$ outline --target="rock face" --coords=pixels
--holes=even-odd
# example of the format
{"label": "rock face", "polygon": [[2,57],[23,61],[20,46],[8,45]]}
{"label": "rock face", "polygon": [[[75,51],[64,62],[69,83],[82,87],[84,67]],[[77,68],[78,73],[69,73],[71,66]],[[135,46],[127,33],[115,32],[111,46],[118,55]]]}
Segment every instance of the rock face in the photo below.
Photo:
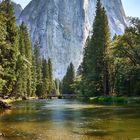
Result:
{"label": "rock face", "polygon": [[22,8],[20,4],[15,4],[17,3],[12,2],[12,6],[13,5],[16,18],[17,19],[19,19],[19,15],[20,16],[23,9]]}
{"label": "rock face", "polygon": [[[33,44],[37,40],[39,40],[41,44],[41,53],[43,57],[52,59],[53,65],[54,77],[57,78],[62,79],[70,62],[74,64],[75,68],[77,69],[82,59],[83,49],[85,41],[87,37],[91,32],[93,21],[95,16],[96,4],[96,0],[32,0],[28,5],[22,12],[18,20],[19,25],[23,21],[26,23],[29,29]],[[110,29],[112,36],[116,33],[117,34],[122,34],[126,26],[126,22],[125,15],[122,5],[121,0],[101,0],[101,1],[107,12],[109,20]]]}

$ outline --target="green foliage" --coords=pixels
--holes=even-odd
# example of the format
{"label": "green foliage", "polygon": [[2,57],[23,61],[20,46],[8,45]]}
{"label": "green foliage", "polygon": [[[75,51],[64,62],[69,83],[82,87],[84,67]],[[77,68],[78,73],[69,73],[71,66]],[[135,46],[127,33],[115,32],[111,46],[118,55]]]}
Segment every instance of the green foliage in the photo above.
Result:
{"label": "green foliage", "polygon": [[4,47],[6,43],[6,31],[5,24],[5,20],[4,16],[0,13],[0,95],[2,92],[3,88],[6,84],[6,80],[5,82],[4,77],[5,74],[4,69],[2,65],[3,61],[2,58],[3,60],[3,51],[6,49]]}
{"label": "green foliage", "polygon": [[34,47],[34,51],[32,50],[32,46],[27,26],[23,23],[19,26],[19,30],[16,25],[16,21],[13,10],[10,0],[3,0],[0,4],[0,96],[4,97],[11,96],[16,98],[21,97],[25,98],[33,96],[46,97],[46,95],[53,92],[55,88],[53,79],[52,68],[52,63],[50,59],[47,61],[41,58],[40,53],[40,46],[39,42],[36,42]]}
{"label": "green foliage", "polygon": [[82,96],[81,91],[81,87],[82,89],[81,84],[82,86],[81,81],[81,75],[77,76],[76,76],[74,80],[73,84],[71,84],[71,89],[72,87],[73,92],[80,96],[81,94]]}
{"label": "green foliage", "polygon": [[100,0],[98,0],[97,3],[95,21],[94,19],[93,29],[93,33],[91,38],[88,37],[87,41],[85,46],[84,57],[81,70],[82,70],[82,80],[84,84],[83,89],[83,91],[82,89],[84,95],[87,94],[86,96],[99,95],[103,95],[101,94],[108,95],[109,93],[109,86],[108,67],[108,59],[107,54],[108,48],[110,44],[110,36],[108,24],[108,20],[105,11],[100,2]]}
{"label": "green foliage", "polygon": [[63,79],[62,94],[73,94],[74,92],[73,88],[72,87],[73,83],[74,85],[75,76],[75,72],[74,67],[72,63],[71,62],[67,69],[67,72]]}
{"label": "green foliage", "polygon": [[[140,94],[140,40],[139,42],[140,34],[140,19],[132,19],[133,26],[126,28],[125,33],[119,36],[115,35],[111,44],[110,41],[110,37],[107,17],[105,11],[100,2],[100,0],[98,0],[97,3],[95,20],[93,26],[93,33],[91,37],[88,37],[85,45],[83,62],[78,70],[78,77],[82,76],[81,81],[75,82],[74,86],[77,93],[82,94],[86,98],[96,96],[108,95],[112,95],[127,96],[139,96]],[[104,99],[107,100],[112,100],[111,96]],[[124,99],[120,98],[116,99],[122,101]],[[104,100],[103,97],[99,99]],[[94,100],[98,100],[95,97]],[[114,100],[117,98],[112,98]]]}
{"label": "green foliage", "polygon": [[55,84],[53,80],[53,71],[51,59],[48,59],[48,69],[49,73],[47,74],[49,74],[48,79],[49,77],[48,81],[49,79],[49,93],[53,93],[55,88]]}
{"label": "green foliage", "polygon": [[42,85],[42,60],[40,54],[40,43],[37,41],[36,40],[34,47],[34,55],[33,53],[34,59],[34,66],[36,74],[36,77],[35,78],[37,79],[36,84],[36,94],[37,96],[41,96],[42,94],[43,89],[41,88],[43,88]]}
{"label": "green foliage", "polygon": [[55,91],[56,95],[60,95],[61,93],[61,81],[58,79],[56,79],[55,82]]}
{"label": "green foliage", "polygon": [[120,103],[118,104],[122,103],[120,104],[127,103],[129,102],[129,98],[125,97],[119,97],[105,96],[102,96],[98,97],[90,98],[90,102],[95,103],[116,103],[114,104]]}
{"label": "green foliage", "polygon": [[115,77],[113,78],[111,78],[112,84],[112,91],[120,95],[136,96],[140,95],[139,93],[140,89],[140,47],[139,37],[140,35],[140,22],[138,19],[134,19],[136,20],[133,20],[133,26],[126,29],[125,33],[121,36],[117,36],[114,41],[113,44],[111,57],[112,61],[112,69],[110,73],[111,73],[111,77]]}
{"label": "green foliage", "polygon": [[1,56],[0,60],[0,64],[2,68],[3,70],[4,68],[4,73],[2,77],[2,81],[6,81],[4,85],[2,87],[2,92],[3,96],[11,96],[15,94],[16,73],[15,71],[16,69],[16,63],[18,51],[18,33],[16,25],[16,20],[14,15],[13,8],[9,0],[4,0],[0,5],[0,16],[1,20],[0,24],[1,28],[0,26],[1,33],[0,33],[2,37],[0,41],[1,48],[0,49]]}
{"label": "green foliage", "polygon": [[33,87],[32,88],[32,83],[34,82],[32,78],[33,78],[32,75],[32,48],[30,39],[27,27],[26,26],[23,22],[20,26],[19,31],[19,53],[17,61],[16,73],[17,79],[17,94],[18,94],[25,97],[29,97],[33,95],[32,89]]}
{"label": "green foliage", "polygon": [[45,59],[43,60],[42,61],[42,78],[43,76],[42,81],[42,88],[43,86],[42,92],[42,96],[44,96],[45,97],[49,91],[49,68],[48,63]]}

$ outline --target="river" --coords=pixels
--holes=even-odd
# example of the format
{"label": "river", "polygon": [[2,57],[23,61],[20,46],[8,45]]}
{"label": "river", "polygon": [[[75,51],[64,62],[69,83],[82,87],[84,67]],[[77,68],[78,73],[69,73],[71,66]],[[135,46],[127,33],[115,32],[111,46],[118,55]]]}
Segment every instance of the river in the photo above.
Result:
{"label": "river", "polygon": [[104,105],[96,105],[83,103],[79,101],[75,100],[35,100],[33,101],[23,101],[13,103],[13,109],[5,111],[0,111],[0,133],[5,135],[4,136],[0,136],[0,140],[132,140],[140,140],[140,107],[136,106],[126,106]]}

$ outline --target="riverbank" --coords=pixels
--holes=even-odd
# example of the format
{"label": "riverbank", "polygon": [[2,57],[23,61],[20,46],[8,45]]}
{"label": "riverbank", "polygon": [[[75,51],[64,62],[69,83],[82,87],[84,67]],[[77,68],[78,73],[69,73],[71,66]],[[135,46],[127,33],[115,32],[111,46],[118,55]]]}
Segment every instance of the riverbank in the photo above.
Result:
{"label": "riverbank", "polygon": [[91,97],[87,99],[87,102],[94,103],[101,103],[116,104],[129,104],[136,103],[140,104],[140,97],[121,97],[107,96],[99,96],[97,97]]}
{"label": "riverbank", "polygon": [[0,100],[0,109],[10,109],[11,107],[12,106],[8,103],[2,100]]}
{"label": "riverbank", "polygon": [[13,102],[25,100],[36,100],[39,98],[35,97],[30,97],[28,98],[20,98],[16,99],[14,98],[4,99],[0,98],[0,109],[10,109],[12,106],[11,105]]}

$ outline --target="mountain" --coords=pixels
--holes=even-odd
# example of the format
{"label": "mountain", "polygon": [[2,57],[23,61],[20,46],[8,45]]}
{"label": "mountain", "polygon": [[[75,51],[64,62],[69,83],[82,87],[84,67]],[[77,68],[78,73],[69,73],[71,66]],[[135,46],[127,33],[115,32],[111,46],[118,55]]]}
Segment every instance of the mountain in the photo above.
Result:
{"label": "mountain", "polygon": [[13,5],[16,18],[17,20],[21,14],[22,10],[23,10],[20,4],[16,4],[15,2],[12,2],[12,6]]}
{"label": "mountain", "polygon": [[[29,29],[33,44],[37,40],[39,40],[41,44],[41,55],[46,58],[51,58],[53,63],[53,67],[54,77],[61,79],[64,75],[66,71],[68,65],[72,62],[77,70],[82,59],[83,53],[83,49],[85,41],[87,37],[91,32],[93,22],[95,14],[96,6],[96,0],[32,0],[26,7],[22,12],[18,20],[18,25],[23,21],[26,23]],[[122,34],[127,24],[124,10],[122,4],[121,0],[101,0],[102,3],[106,10],[109,19],[109,23],[110,29],[112,36],[115,34]]]}

